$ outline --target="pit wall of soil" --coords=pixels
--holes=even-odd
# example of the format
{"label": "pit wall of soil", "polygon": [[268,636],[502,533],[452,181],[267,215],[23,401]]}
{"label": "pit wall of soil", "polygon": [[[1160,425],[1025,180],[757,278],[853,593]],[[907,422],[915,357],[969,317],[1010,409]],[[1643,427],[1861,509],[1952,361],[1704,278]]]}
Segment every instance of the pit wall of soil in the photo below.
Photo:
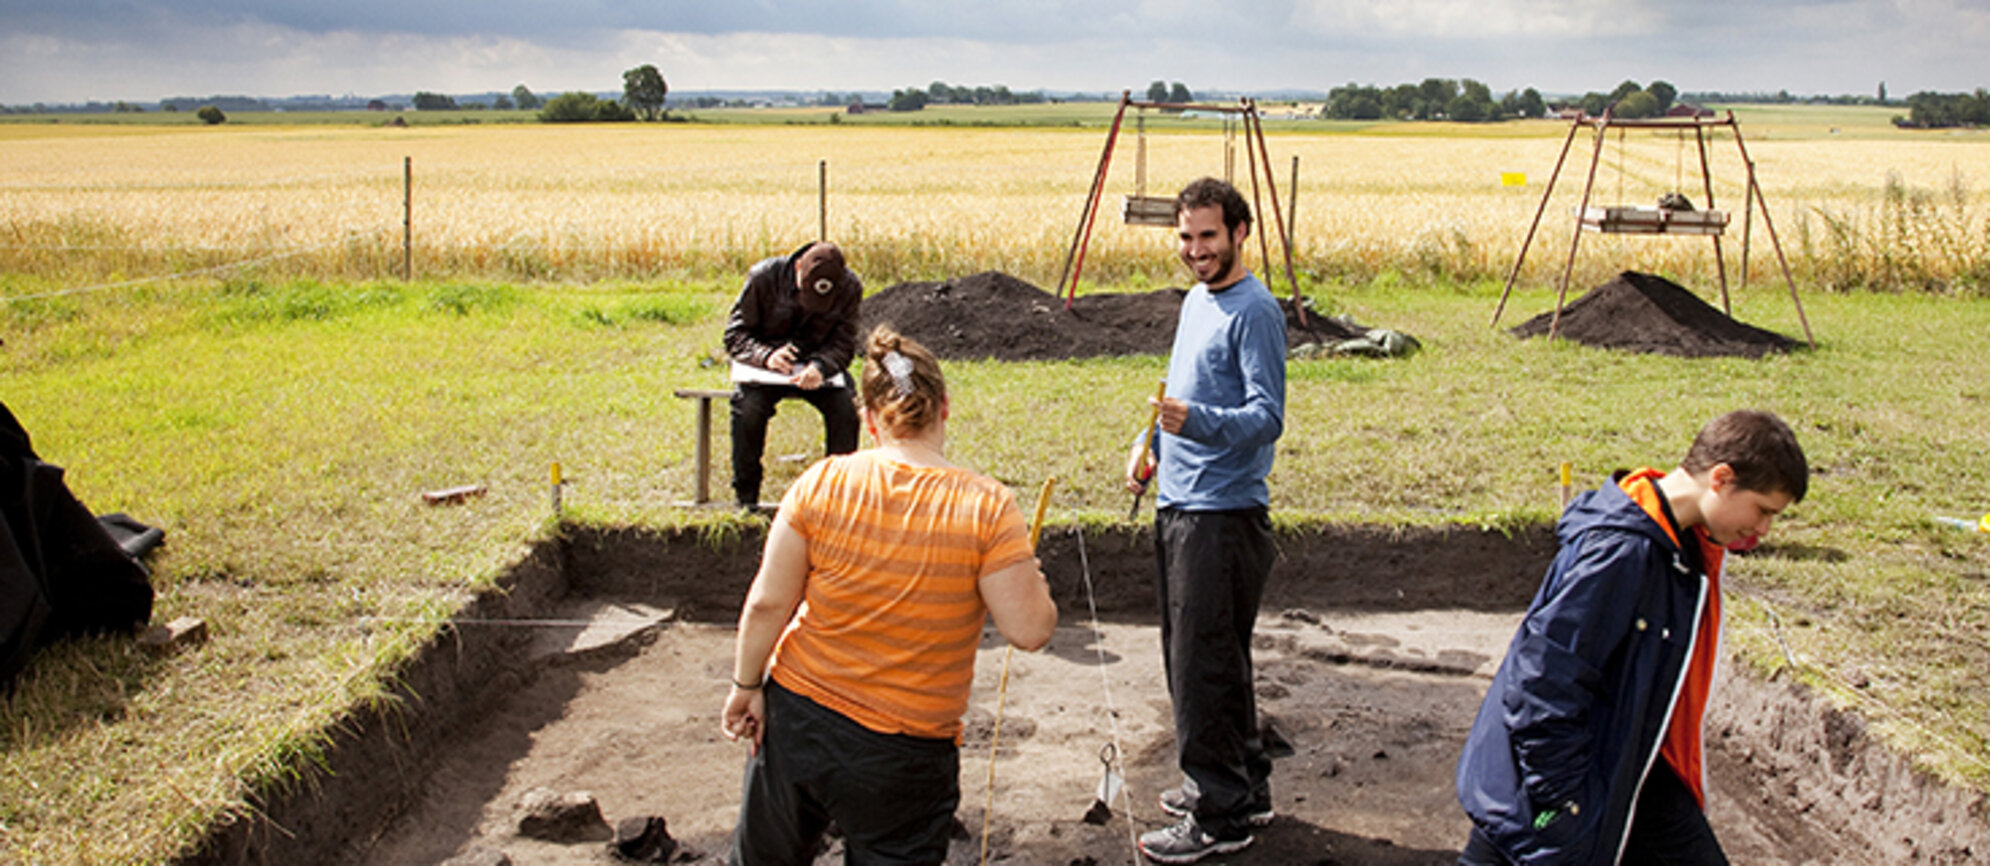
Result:
{"label": "pit wall of soil", "polygon": [[1845,839],[1863,841],[1863,850],[1845,853],[1843,862],[1898,864],[1964,864],[1990,862],[1990,795],[1955,788],[1914,767],[1911,761],[1872,737],[1861,714],[1835,708],[1803,686],[1779,675],[1766,681],[1745,670],[1742,660],[1724,659],[1722,674],[1705,722],[1709,762],[1739,761],[1762,799],[1793,802],[1817,825],[1842,829]]}
{"label": "pit wall of soil", "polygon": [[[187,864],[358,863],[384,829],[411,806],[449,741],[475,729],[484,712],[532,676],[530,629],[450,627],[406,665],[390,700],[354,710],[335,733],[323,764],[301,768],[302,780],[257,794],[251,811],[214,826],[201,848],[176,862]],[[1844,840],[1863,840],[1863,851],[1845,850],[1846,862],[1958,864],[1990,861],[1990,801],[1981,793],[1950,788],[1872,739],[1858,714],[1834,709],[1799,685],[1757,678],[1730,659],[1708,719],[1710,761],[1738,762],[1764,798],[1795,799],[1817,825],[1844,828]],[[1263,610],[1395,611],[1460,608],[1517,614],[1525,608],[1555,550],[1549,527],[1503,533],[1476,530],[1336,526],[1283,532]],[[672,608],[680,621],[733,622],[758,564],[763,535],[756,530],[718,537],[694,532],[570,527],[563,537],[539,546],[457,614],[457,620],[512,620],[544,617],[567,598],[610,598]],[[1077,621],[1087,616],[1087,574],[1096,610],[1104,621],[1152,621],[1153,538],[1146,527],[1088,531],[1051,527],[1044,534],[1039,554],[1064,620]]]}
{"label": "pit wall of soil", "polygon": [[[1524,610],[1556,549],[1550,527],[1539,527],[1503,533],[1460,528],[1400,528],[1369,526],[1326,526],[1278,533],[1278,552],[1262,608],[1271,611],[1304,606],[1369,611],[1459,608],[1485,611]],[[573,594],[643,600],[674,607],[678,620],[733,623],[759,562],[763,536],[759,533],[723,540],[702,539],[690,533],[624,529],[577,530],[565,546]],[[1086,573],[1101,617],[1146,621],[1155,613],[1153,532],[1147,527],[1088,530],[1081,538],[1074,528],[1050,526],[1041,535],[1038,556],[1063,620],[1087,614]]]}

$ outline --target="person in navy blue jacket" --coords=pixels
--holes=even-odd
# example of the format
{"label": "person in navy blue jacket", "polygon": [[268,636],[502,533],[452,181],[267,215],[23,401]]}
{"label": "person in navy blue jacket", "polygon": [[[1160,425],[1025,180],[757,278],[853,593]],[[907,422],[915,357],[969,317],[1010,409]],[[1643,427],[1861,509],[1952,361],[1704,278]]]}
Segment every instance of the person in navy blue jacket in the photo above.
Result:
{"label": "person in navy blue jacket", "polygon": [[1666,474],[1650,468],[1624,474],[1573,501],[1558,525],[1559,552],[1515,635],[1475,719],[1456,773],[1457,796],[1474,825],[1459,864],[1725,864],[1726,858],[1706,819],[1701,724],[1718,657],[1721,567],[1725,550],[1752,547],[1783,510],[1806,495],[1808,465],[1791,429],[1772,413],[1744,410],[1725,414],[1702,428],[1679,467]]}

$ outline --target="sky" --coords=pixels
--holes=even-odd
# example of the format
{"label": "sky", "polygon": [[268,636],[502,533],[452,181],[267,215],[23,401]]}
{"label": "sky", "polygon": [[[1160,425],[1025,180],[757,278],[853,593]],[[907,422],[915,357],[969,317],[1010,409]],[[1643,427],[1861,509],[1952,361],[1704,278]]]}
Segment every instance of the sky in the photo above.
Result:
{"label": "sky", "polygon": [[1894,99],[1920,91],[1971,92],[1990,83],[1990,0],[1154,0],[842,0],[564,0],[0,0],[0,104],[150,101],[179,96],[240,95],[262,97],[505,92],[522,83],[537,94],[620,91],[623,71],[645,63],[657,65],[673,92],[708,90],[887,91],[944,81],[955,86],[1005,85],[1014,91],[1143,92],[1152,80],[1178,81],[1199,92],[1323,91],[1347,83],[1388,86],[1432,77],[1479,80],[1498,93],[1531,87],[1550,95],[1612,90],[1621,81],[1666,81],[1682,92],[1789,92],[1801,95],[1875,94],[1882,83]]}

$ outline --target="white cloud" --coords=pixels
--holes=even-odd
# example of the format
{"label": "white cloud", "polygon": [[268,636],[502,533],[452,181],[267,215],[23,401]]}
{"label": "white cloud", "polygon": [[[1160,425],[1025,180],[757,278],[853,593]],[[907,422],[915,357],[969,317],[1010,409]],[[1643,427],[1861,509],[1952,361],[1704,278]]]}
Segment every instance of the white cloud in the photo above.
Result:
{"label": "white cloud", "polygon": [[1308,0],[1299,4],[1294,23],[1319,35],[1353,34],[1376,35],[1386,38],[1475,41],[1516,37],[1535,39],[1583,39],[1651,33],[1657,23],[1653,5],[1618,0],[1529,2],[1522,0]]}
{"label": "white cloud", "polygon": [[505,91],[521,81],[537,91],[618,90],[622,69],[655,62],[676,91],[706,89],[887,90],[930,82],[1108,93],[1161,78],[1204,90],[1323,89],[1350,81],[1388,85],[1430,77],[1475,78],[1499,90],[1533,86],[1548,92],[1607,90],[1619,81],[1665,79],[1686,90],[1869,93],[1884,79],[1891,93],[1970,90],[1990,82],[1990,64],[1978,47],[1990,41],[1990,5],[1973,0],[1677,0],[1661,4],[1620,0],[1141,0],[1136,5],[1107,0],[848,0],[844,2],[639,0],[446,2],[282,0],[0,0],[0,103],[144,100],[173,96]]}

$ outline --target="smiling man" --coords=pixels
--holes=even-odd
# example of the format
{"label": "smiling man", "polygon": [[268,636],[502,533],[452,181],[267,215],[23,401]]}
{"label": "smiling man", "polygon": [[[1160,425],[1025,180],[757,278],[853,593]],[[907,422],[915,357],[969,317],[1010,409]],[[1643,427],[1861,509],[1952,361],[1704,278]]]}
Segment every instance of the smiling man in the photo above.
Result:
{"label": "smiling man", "polygon": [[[1252,827],[1267,824],[1274,817],[1268,782],[1270,766],[1257,725],[1251,651],[1253,626],[1273,557],[1266,479],[1284,422],[1286,321],[1267,287],[1238,258],[1251,229],[1250,209],[1236,188],[1208,177],[1187,186],[1175,201],[1180,259],[1200,281],[1183,299],[1155,431],[1156,539],[1163,648],[1183,784],[1161,794],[1161,808],[1182,820],[1176,825],[1143,835],[1138,846],[1148,858],[1165,863],[1188,863],[1248,846]],[[1145,447],[1136,447],[1128,463],[1127,487],[1138,493],[1148,482]]]}
{"label": "smiling man", "polygon": [[1714,677],[1721,620],[1720,578],[1726,548],[1753,546],[1780,513],[1807,493],[1808,463],[1790,428],[1772,413],[1743,410],[1719,416],[1701,430],[1678,467],[1667,473],[1649,468],[1627,473],[1573,501],[1558,525],[1560,550],[1513,640],[1479,710],[1457,770],[1457,794],[1474,826],[1459,864],[1725,864],[1727,860],[1705,816],[1702,720]]}

